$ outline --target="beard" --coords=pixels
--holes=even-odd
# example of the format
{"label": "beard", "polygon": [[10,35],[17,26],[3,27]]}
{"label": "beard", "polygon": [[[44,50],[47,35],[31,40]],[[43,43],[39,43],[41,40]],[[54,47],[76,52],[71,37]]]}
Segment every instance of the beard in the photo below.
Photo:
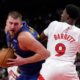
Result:
{"label": "beard", "polygon": [[12,38],[13,36],[14,38],[15,32],[14,30],[10,30],[9,32]]}

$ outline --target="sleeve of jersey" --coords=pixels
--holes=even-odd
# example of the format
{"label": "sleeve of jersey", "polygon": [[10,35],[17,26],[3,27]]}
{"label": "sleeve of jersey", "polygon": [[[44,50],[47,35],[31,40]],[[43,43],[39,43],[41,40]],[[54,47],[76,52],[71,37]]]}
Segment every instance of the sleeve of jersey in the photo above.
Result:
{"label": "sleeve of jersey", "polygon": [[47,27],[44,31],[44,33],[47,37],[48,35],[48,28],[50,27]]}
{"label": "sleeve of jersey", "polygon": [[46,36],[48,36],[52,29],[54,29],[56,24],[57,24],[57,21],[54,21],[50,23],[47,28],[43,31]]}

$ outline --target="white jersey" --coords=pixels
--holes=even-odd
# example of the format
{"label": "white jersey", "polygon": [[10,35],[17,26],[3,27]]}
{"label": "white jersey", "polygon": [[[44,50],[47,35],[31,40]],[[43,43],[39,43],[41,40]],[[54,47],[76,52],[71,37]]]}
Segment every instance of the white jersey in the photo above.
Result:
{"label": "white jersey", "polygon": [[50,51],[51,55],[49,58],[51,59],[55,59],[60,60],[74,62],[75,61],[76,53],[79,51],[80,47],[80,37],[79,39],[80,35],[80,29],[73,25],[73,26],[68,24],[64,22],[52,21],[54,22],[51,22],[49,26],[44,30],[44,34],[47,36],[48,36],[47,50],[48,49]]}
{"label": "white jersey", "polygon": [[73,26],[63,22],[54,21],[44,30],[44,34],[48,36],[47,50],[48,49],[50,51],[51,55],[48,59],[47,58],[44,64],[43,62],[42,68],[40,72],[40,73],[44,79],[45,80],[79,80],[76,70],[76,68],[74,64],[73,64],[75,60],[76,57],[76,53],[79,51],[80,47],[80,29],[75,26]]}

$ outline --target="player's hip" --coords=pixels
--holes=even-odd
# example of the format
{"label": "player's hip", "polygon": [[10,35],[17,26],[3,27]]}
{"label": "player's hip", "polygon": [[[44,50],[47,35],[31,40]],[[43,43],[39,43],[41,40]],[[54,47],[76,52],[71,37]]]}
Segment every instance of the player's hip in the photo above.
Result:
{"label": "player's hip", "polygon": [[[59,75],[59,76],[64,74],[64,75],[71,75],[74,76],[75,75],[77,76],[76,68],[74,64],[70,62],[59,61],[59,60],[49,60],[44,63],[41,70],[40,73],[44,78],[47,78],[49,76],[52,77],[57,75],[58,76]],[[45,80],[49,80],[49,79],[45,79]],[[52,80],[50,79],[50,80]]]}

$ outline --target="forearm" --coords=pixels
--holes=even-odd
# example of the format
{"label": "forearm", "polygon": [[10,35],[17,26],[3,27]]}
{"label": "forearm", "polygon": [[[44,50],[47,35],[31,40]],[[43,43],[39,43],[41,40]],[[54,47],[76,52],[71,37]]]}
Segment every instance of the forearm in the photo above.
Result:
{"label": "forearm", "polygon": [[37,53],[34,55],[30,57],[26,58],[24,58],[24,64],[34,63],[40,61],[47,59],[50,55],[48,50],[47,52],[46,50],[46,54],[44,53]]}

